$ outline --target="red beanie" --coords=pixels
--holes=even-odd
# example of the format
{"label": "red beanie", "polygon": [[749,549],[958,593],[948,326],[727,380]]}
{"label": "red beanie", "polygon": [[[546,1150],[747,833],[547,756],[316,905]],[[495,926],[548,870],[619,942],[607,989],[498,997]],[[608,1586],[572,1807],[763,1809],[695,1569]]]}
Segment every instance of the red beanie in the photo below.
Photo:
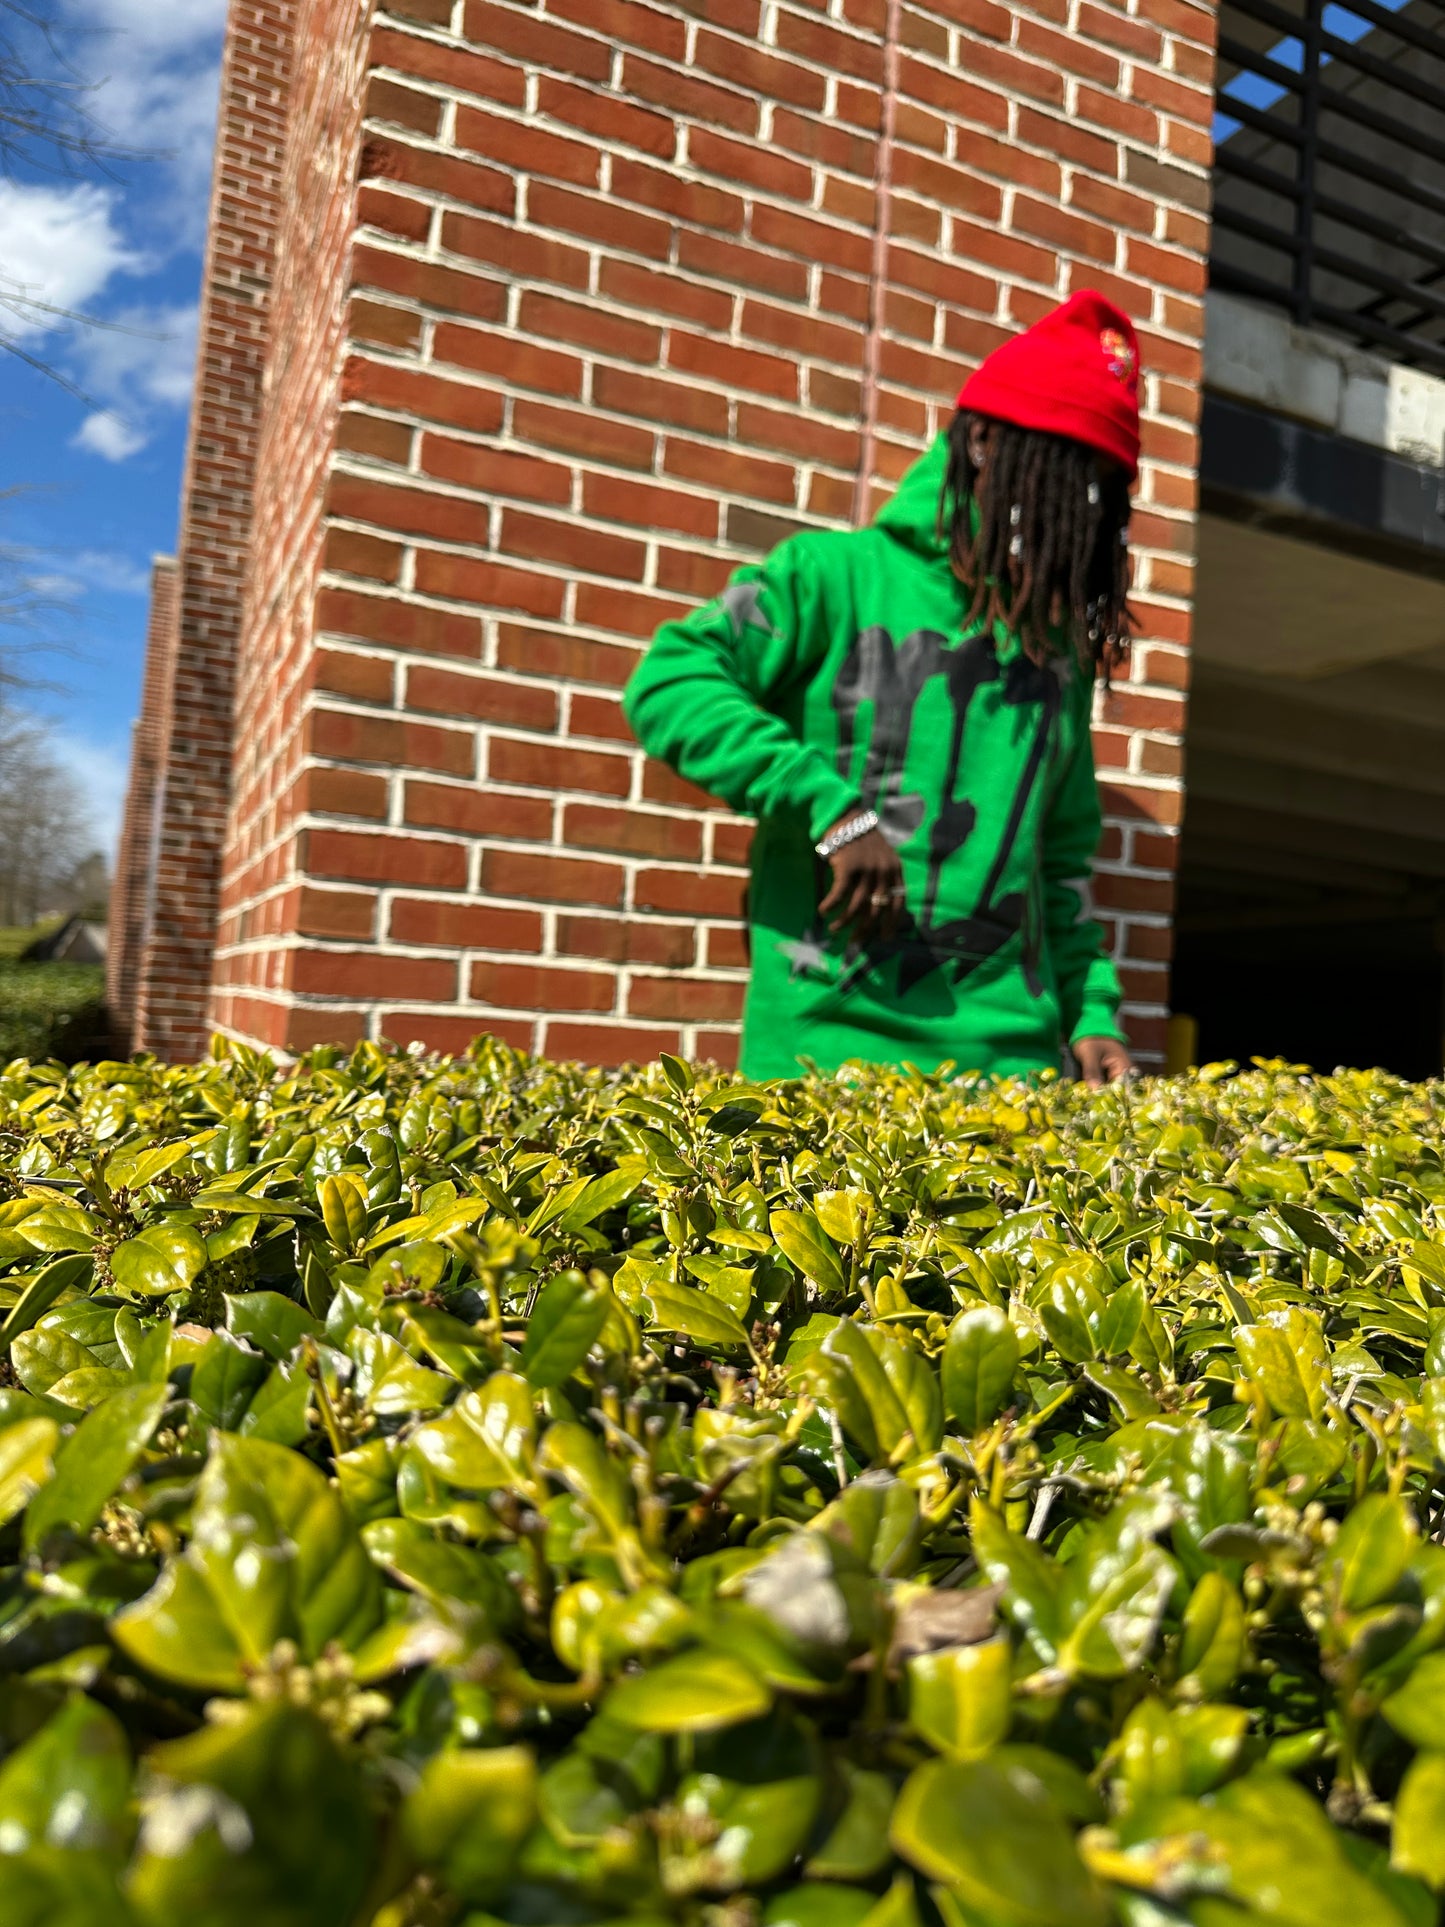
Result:
{"label": "red beanie", "polygon": [[1138,343],[1133,324],[1121,310],[1096,291],[1082,291],[994,351],[968,380],[959,398],[959,408],[1024,427],[1075,439],[1122,463],[1132,480],[1137,476],[1140,445],[1138,386],[1140,367]]}

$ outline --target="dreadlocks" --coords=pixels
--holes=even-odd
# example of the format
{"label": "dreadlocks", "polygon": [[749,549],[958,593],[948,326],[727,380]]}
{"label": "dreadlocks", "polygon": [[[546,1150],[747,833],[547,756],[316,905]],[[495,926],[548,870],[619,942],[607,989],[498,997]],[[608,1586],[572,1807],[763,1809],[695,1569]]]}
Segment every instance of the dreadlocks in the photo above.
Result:
{"label": "dreadlocks", "polygon": [[[1082,661],[1093,663],[1106,680],[1126,649],[1132,620],[1127,604],[1129,577],[1127,538],[1130,509],[1128,481],[1121,470],[1101,478],[1095,453],[1081,442],[960,411],[948,429],[949,459],[939,515],[940,533],[947,536],[954,572],[974,591],[970,619],[1000,619],[1019,634],[1027,653],[1037,662],[1051,651],[1050,632],[1066,628]],[[986,488],[978,494],[979,470],[970,451],[970,431],[980,424],[989,431]],[[975,535],[971,505],[978,503],[978,529]]]}

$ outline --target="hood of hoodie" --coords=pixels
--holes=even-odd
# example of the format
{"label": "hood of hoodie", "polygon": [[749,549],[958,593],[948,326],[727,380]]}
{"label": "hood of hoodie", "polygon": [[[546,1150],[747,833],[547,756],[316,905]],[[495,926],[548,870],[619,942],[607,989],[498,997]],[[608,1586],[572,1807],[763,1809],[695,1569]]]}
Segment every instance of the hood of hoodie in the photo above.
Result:
{"label": "hood of hoodie", "polygon": [[946,562],[948,547],[946,537],[939,533],[939,508],[947,472],[949,447],[947,436],[941,433],[918,459],[907,469],[894,495],[875,516],[875,526],[927,559]]}

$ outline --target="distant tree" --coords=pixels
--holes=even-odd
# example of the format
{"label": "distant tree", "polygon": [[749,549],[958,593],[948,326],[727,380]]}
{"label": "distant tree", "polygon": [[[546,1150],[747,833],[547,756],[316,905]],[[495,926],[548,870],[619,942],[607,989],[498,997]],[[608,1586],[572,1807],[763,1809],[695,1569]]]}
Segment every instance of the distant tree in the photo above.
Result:
{"label": "distant tree", "polygon": [[52,907],[57,913],[79,916],[90,922],[103,923],[107,921],[110,890],[110,870],[105,852],[91,849],[75,866],[68,878],[63,879],[55,892]]}
{"label": "distant tree", "polygon": [[93,828],[81,784],[57,759],[45,725],[11,708],[0,707],[0,925],[26,927],[64,904],[66,887],[72,882],[93,843]]}

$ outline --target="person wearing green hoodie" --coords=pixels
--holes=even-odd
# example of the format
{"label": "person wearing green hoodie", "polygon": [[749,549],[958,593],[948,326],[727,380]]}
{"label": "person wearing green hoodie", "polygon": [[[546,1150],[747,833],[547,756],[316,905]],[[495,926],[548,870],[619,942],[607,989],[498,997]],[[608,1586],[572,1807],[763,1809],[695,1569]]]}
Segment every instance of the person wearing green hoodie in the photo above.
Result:
{"label": "person wearing green hoodie", "polygon": [[1128,318],[1100,295],[1081,293],[994,352],[965,385],[953,423],[918,460],[868,529],[799,533],[761,565],[740,569],[717,600],[660,630],[625,692],[626,715],[643,746],[689,780],[757,820],[748,899],[752,969],[744,1017],[742,1072],[756,1081],[836,1069],[851,1061],[1025,1076],[1064,1066],[1066,1047],[1091,1085],[1128,1075],[1133,1068],[1118,1017],[1120,986],[1092,913],[1090,879],[1102,825],[1089,732],[1094,682],[1119,659],[1127,641],[1129,489],[1139,466],[1138,343]]}

